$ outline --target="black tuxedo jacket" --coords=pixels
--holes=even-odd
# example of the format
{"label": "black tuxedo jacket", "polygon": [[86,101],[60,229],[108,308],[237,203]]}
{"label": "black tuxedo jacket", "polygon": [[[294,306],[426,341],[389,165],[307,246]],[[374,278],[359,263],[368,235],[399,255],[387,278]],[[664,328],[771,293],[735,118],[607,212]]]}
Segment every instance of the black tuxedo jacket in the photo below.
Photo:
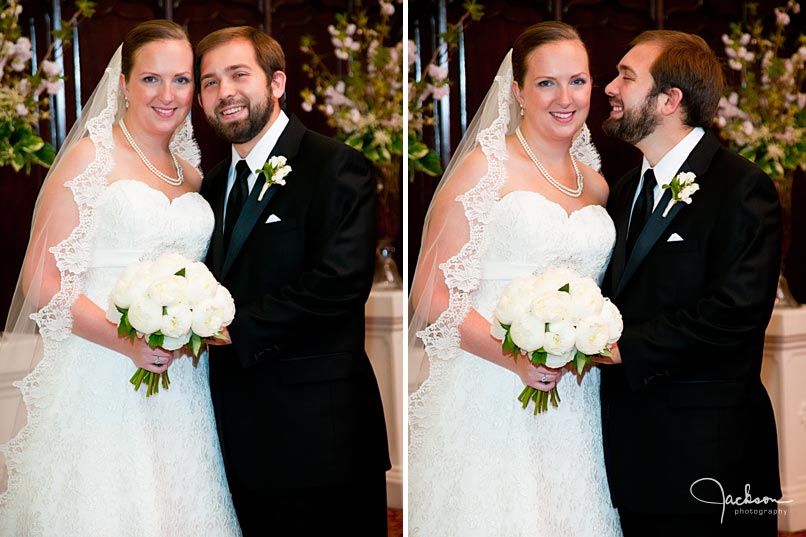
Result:
{"label": "black tuxedo jacket", "polygon": [[[205,177],[201,192],[214,209],[216,224],[206,264],[234,298],[237,313],[229,329],[233,344],[210,348],[211,388],[227,473],[242,485],[260,492],[325,485],[390,468],[383,410],[376,380],[366,353],[364,307],[372,283],[375,244],[374,191],[366,159],[348,146],[306,129],[293,115],[270,154],[286,157],[292,169],[284,186],[271,185],[261,202],[256,201],[264,178],[259,177],[234,227],[229,250],[224,250],[222,225],[229,159],[218,164]],[[266,223],[273,214],[280,222]]]}
{"label": "black tuxedo jacket", "polygon": [[[623,365],[601,367],[601,389],[605,459],[614,506],[645,513],[718,512],[722,507],[699,502],[691,495],[691,484],[704,477],[720,481],[726,495],[744,498],[745,484],[750,484],[753,497],[780,497],[776,429],[772,408],[760,376],[765,330],[772,312],[781,256],[781,221],[777,193],[770,179],[754,164],[724,149],[714,135],[707,132],[679,171],[694,171],[700,190],[692,196],[692,204],[676,203],[664,219],[662,215],[672,195],[667,189],[638,239],[631,257],[624,255],[629,215],[641,168],[628,172],[612,191],[607,207],[617,227],[617,240],[602,288],[623,314],[624,330],[619,343]],[[722,502],[716,484],[705,480],[693,488],[699,498]],[[676,233],[683,241],[668,241]]]}

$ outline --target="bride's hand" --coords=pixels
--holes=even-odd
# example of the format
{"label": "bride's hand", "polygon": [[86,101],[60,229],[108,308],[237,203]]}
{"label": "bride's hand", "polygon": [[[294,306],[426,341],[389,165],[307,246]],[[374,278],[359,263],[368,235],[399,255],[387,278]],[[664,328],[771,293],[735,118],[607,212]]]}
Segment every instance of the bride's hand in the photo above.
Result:
{"label": "bride's hand", "polygon": [[206,341],[206,345],[227,345],[232,343],[231,339],[228,332],[228,329],[225,327],[221,329],[220,335],[218,335],[212,339]]}
{"label": "bride's hand", "polygon": [[151,372],[161,374],[167,370],[174,357],[173,351],[166,350],[160,347],[154,348],[150,347],[142,338],[137,338],[131,343],[132,347],[128,354],[130,358],[136,366]]}
{"label": "bride's hand", "polygon": [[533,365],[527,357],[519,354],[515,362],[515,371],[520,377],[525,384],[541,391],[547,392],[554,388],[562,375],[564,369],[557,369],[548,367],[544,365],[537,366]]}

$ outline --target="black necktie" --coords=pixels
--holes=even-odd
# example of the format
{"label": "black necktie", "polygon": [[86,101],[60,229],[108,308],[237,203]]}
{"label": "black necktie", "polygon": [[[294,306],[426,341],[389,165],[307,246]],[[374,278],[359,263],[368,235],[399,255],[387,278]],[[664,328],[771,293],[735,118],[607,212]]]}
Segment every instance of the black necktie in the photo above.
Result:
{"label": "black necktie", "polygon": [[653,211],[654,205],[654,188],[656,184],[655,176],[652,169],[647,169],[644,175],[642,187],[634,206],[627,236],[626,251],[628,259],[637,239]]}
{"label": "black necktie", "polygon": [[236,177],[230,192],[226,208],[226,212],[224,232],[224,240],[225,248],[228,248],[233,229],[243,206],[248,196],[249,191],[247,179],[250,174],[250,170],[246,161],[243,159],[236,164]]}

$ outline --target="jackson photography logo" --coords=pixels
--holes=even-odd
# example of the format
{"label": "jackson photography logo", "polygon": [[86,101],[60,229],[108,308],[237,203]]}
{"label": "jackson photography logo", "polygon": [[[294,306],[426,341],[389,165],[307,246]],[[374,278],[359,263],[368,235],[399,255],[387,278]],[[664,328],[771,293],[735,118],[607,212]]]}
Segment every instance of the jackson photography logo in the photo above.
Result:
{"label": "jackson photography logo", "polygon": [[[794,500],[779,500],[765,496],[758,498],[752,496],[750,490],[750,484],[745,484],[744,495],[735,497],[729,494],[726,495],[722,484],[714,478],[704,477],[693,482],[690,487],[690,495],[702,503],[722,506],[720,524],[724,522],[725,511],[728,505],[734,507],[734,516],[745,515],[760,515],[770,513],[786,515],[787,510],[777,507],[782,504],[790,504]],[[764,507],[771,503],[771,507]]]}

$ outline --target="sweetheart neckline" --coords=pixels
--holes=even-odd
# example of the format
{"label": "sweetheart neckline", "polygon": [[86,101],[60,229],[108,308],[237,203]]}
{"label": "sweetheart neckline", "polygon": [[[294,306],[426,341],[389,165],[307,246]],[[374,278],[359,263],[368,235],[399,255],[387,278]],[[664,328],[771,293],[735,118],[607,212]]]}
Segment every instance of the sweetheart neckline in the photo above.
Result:
{"label": "sweetheart neckline", "polygon": [[117,183],[135,183],[141,185],[147,189],[160,195],[172,206],[174,202],[188,195],[194,194],[201,196],[200,192],[192,191],[185,192],[175,197],[171,198],[164,192],[142,181],[134,179],[120,179],[118,180],[107,183],[107,188],[108,188]]}
{"label": "sweetheart neckline", "polygon": [[513,194],[520,193],[531,194],[536,196],[551,205],[559,209],[569,220],[578,213],[590,208],[599,208],[606,211],[606,210],[602,205],[594,204],[586,205],[574,210],[569,213],[563,206],[556,202],[549,199],[539,192],[527,190],[514,190],[507,193],[495,201],[500,202]]}

